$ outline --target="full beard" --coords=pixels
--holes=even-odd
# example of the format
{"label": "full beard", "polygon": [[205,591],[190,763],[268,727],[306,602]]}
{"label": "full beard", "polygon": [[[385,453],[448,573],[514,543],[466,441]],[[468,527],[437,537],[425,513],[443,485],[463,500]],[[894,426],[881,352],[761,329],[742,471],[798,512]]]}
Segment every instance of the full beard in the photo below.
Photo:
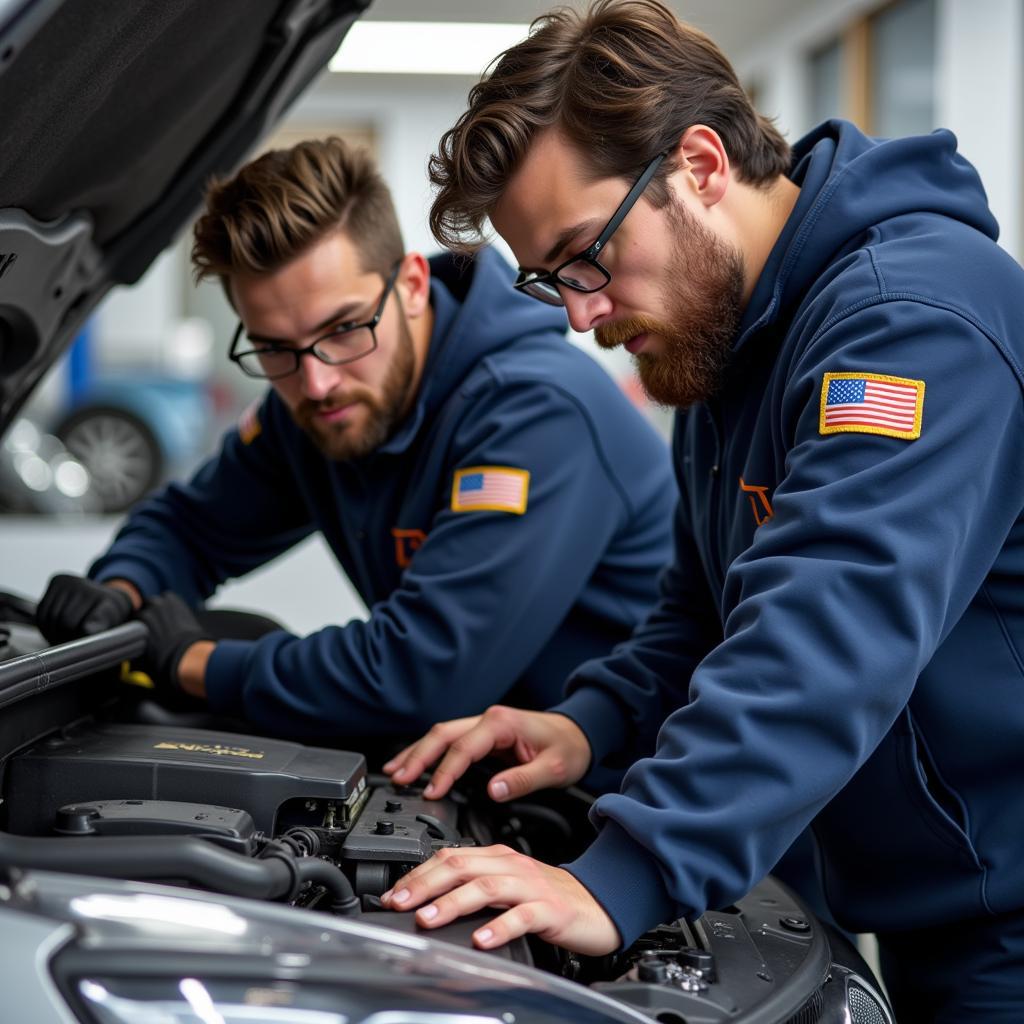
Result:
{"label": "full beard", "polygon": [[649,333],[662,339],[665,347],[658,354],[641,352],[634,356],[639,380],[649,399],[661,405],[684,408],[712,397],[720,388],[731,354],[732,344],[742,316],[743,264],[739,254],[698,222],[685,208],[672,202],[667,212],[676,230],[676,244],[667,268],[668,285],[664,297],[666,316],[664,322],[648,317],[634,317],[597,328],[595,334],[599,346],[613,348],[640,334]]}
{"label": "full beard", "polygon": [[[412,403],[412,391],[415,367],[414,347],[408,325],[403,321],[400,325],[398,345],[378,397],[362,386],[343,392],[333,393],[321,402],[302,401],[293,411],[294,419],[326,458],[342,462],[355,460],[368,456],[390,438]],[[362,422],[346,420],[336,423],[324,423],[318,416],[351,403],[358,403],[365,411]]]}

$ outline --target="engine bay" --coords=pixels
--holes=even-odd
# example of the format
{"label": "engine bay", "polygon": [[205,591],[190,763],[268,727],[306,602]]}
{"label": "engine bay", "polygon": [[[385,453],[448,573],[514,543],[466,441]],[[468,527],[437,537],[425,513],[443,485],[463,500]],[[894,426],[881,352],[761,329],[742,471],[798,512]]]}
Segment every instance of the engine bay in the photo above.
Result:
{"label": "engine bay", "polygon": [[[101,636],[0,661],[0,731],[3,805],[0,821],[0,874],[12,888],[26,870],[152,883],[287,905],[296,913],[349,919],[470,949],[472,932],[494,913],[487,910],[428,932],[418,928],[414,914],[383,910],[379,898],[399,877],[443,848],[502,843],[552,864],[564,863],[580,853],[594,832],[586,817],[591,799],[580,790],[548,791],[504,805],[486,797],[487,766],[466,775],[445,799],[426,800],[421,785],[397,786],[370,770],[364,753],[176,723],[188,717],[164,713],[158,724],[138,712],[149,701],[127,698],[117,685],[118,655],[135,644],[134,625],[119,637]],[[857,952],[821,925],[794,894],[769,876],[734,906],[707,913],[696,921],[667,921],[618,954],[596,958],[573,955],[531,935],[485,955],[577,982],[666,1024],[832,1021],[829,1005],[847,1007],[854,989],[864,1005],[884,1007]]]}
{"label": "engine bay", "polygon": [[[412,914],[384,913],[378,899],[397,879],[440,849],[505,841],[524,851],[564,859],[573,852],[567,845],[584,822],[588,801],[580,794],[523,802],[498,816],[488,817],[471,784],[443,800],[426,800],[419,786],[395,786],[383,775],[370,775],[364,755],[281,740],[191,728],[86,719],[32,745],[9,759],[4,776],[7,844],[34,837],[40,845],[22,847],[35,863],[62,870],[81,870],[88,861],[94,874],[164,882],[177,880],[234,895],[267,898],[266,881],[239,871],[236,880],[218,885],[210,875],[189,876],[185,863],[165,878],[155,866],[153,852],[159,842],[164,864],[176,841],[201,838],[235,858],[321,864],[332,872],[276,892],[275,897],[299,907],[374,916],[375,922],[406,931],[416,929]],[[525,940],[498,952],[521,963],[534,962]],[[460,921],[442,936],[465,946],[472,928]],[[110,855],[134,840],[133,863]],[[101,850],[104,863],[87,855]]]}

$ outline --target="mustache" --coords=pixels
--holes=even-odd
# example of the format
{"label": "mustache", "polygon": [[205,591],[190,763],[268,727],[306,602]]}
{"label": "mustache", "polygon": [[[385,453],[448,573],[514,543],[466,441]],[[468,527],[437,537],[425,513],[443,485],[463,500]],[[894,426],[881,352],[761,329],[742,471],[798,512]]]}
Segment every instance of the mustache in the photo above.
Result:
{"label": "mustache", "polygon": [[606,349],[612,349],[641,334],[648,333],[663,336],[671,333],[666,325],[650,317],[638,316],[603,325],[595,329],[595,338],[599,346]]}
{"label": "mustache", "polygon": [[351,404],[362,401],[372,403],[372,397],[367,392],[360,390],[345,394],[332,394],[320,401],[315,401],[308,399],[303,399],[299,405],[297,410],[300,415],[310,417],[314,415],[332,412]]}

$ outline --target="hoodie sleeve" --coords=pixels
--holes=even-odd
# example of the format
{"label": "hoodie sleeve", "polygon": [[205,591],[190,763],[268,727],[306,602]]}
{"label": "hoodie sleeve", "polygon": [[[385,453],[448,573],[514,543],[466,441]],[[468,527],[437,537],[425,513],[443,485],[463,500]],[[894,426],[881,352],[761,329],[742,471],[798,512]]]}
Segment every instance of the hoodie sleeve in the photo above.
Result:
{"label": "hoodie sleeve", "polygon": [[591,747],[593,763],[621,769],[654,749],[657,732],[667,715],[686,700],[691,676],[698,663],[722,637],[720,617],[707,584],[686,511],[686,480],[678,471],[682,461],[678,451],[682,436],[677,422],[675,437],[677,478],[681,498],[674,513],[674,558],[659,580],[660,599],[645,621],[606,658],[596,659],[579,667],[566,684],[567,698],[551,709],[572,719],[585,732]]}
{"label": "hoodie sleeve", "polygon": [[174,483],[139,505],[130,515],[109,548],[89,569],[91,579],[126,578],[146,596],[172,590],[193,606],[203,603],[221,583],[265,564],[309,535],[314,529],[272,425],[275,415],[286,415],[272,396],[243,413],[239,426],[226,434],[220,452],[205,463],[186,485]]}
{"label": "hoodie sleeve", "polygon": [[[863,765],[905,707],[919,675],[982,585],[1024,503],[1024,420],[1019,379],[999,344],[968,318],[934,304],[892,300],[829,320],[793,367],[782,403],[780,426],[787,440],[786,475],[773,493],[774,518],[759,528],[750,547],[732,563],[726,576],[724,640],[695,668],[688,701],[670,715],[659,734],[656,753],[629,769],[621,793],[600,798],[592,813],[601,831],[595,843],[569,868],[608,910],[627,945],[646,928],[674,915],[694,916],[737,899],[767,872],[806,825]],[[920,435],[916,440],[859,432],[821,433],[824,374],[868,372],[926,382]]]}
{"label": "hoodie sleeve", "polygon": [[[605,459],[587,414],[574,399],[551,385],[523,384],[492,389],[477,400],[455,433],[450,474],[445,481],[431,527],[396,588],[387,598],[371,607],[369,620],[328,627],[302,638],[280,632],[250,643],[226,641],[217,645],[208,665],[206,686],[212,708],[242,715],[262,726],[293,735],[416,735],[437,721],[477,712],[502,698],[555,633],[596,570],[612,537],[631,520],[630,495]],[[526,504],[523,514],[495,510],[455,511],[452,490],[455,471],[473,467],[506,467],[530,473]],[[650,442],[636,454],[635,478],[664,472],[665,453]]]}

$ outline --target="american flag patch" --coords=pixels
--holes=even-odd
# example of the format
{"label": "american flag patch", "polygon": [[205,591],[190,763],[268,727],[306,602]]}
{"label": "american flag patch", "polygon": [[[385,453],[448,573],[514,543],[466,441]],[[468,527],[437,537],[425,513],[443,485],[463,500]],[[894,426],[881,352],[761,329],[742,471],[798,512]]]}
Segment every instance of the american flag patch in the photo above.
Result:
{"label": "american flag patch", "polygon": [[243,411],[238,421],[237,428],[243,444],[248,445],[260,434],[262,429],[259,418],[260,399],[256,399]]}
{"label": "american flag patch", "polygon": [[521,514],[526,511],[530,473],[525,470],[507,467],[489,466],[479,466],[460,469],[455,472],[452,492],[451,509],[460,512],[490,510]]}
{"label": "american flag patch", "polygon": [[870,373],[825,373],[822,385],[819,428],[821,434],[848,432],[877,434],[911,440],[920,437],[925,387],[924,381]]}

